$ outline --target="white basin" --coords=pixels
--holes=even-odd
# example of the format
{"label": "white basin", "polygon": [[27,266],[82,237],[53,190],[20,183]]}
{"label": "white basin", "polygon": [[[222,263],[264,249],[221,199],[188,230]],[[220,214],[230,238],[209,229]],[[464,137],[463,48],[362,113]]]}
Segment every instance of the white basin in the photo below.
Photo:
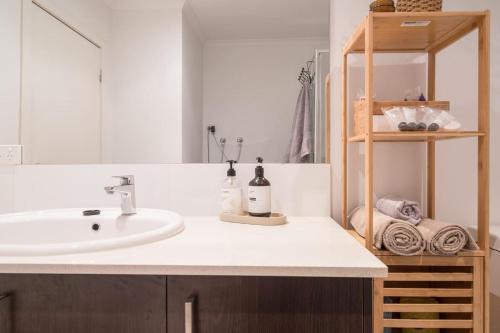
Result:
{"label": "white basin", "polygon": [[147,209],[138,209],[137,214],[124,217],[119,209],[111,209],[103,208],[100,215],[88,216],[83,216],[84,209],[73,209],[51,210],[0,215],[0,256],[32,256],[66,254],[120,248],[144,244],[164,239],[176,235],[184,229],[184,224],[181,216],[171,211]]}

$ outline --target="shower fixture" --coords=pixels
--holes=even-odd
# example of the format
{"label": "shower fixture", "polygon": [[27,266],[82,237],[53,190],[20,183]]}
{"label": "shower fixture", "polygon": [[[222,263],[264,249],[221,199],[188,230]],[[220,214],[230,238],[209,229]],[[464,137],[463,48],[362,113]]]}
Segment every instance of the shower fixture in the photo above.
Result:
{"label": "shower fixture", "polygon": [[207,136],[206,140],[207,144],[207,163],[210,163],[210,134],[215,135],[216,129],[215,125],[208,125],[207,128]]}
{"label": "shower fixture", "polygon": [[[216,133],[216,125],[208,125],[207,128],[207,162],[211,164],[210,155],[210,136],[221,154],[220,160],[220,164],[231,159],[227,157],[226,152],[227,139],[225,137],[217,138]],[[244,141],[243,137],[237,137],[236,142],[238,147],[237,158],[233,160],[237,161],[235,162],[239,162],[241,155]]]}
{"label": "shower fixture", "polygon": [[220,162],[222,163],[224,162],[225,150],[226,142],[226,138],[220,138],[221,157]]}
{"label": "shower fixture", "polygon": [[240,160],[243,144],[244,140],[243,141],[243,137],[237,137],[237,141],[236,139],[238,146],[238,153],[236,161],[239,162]]}

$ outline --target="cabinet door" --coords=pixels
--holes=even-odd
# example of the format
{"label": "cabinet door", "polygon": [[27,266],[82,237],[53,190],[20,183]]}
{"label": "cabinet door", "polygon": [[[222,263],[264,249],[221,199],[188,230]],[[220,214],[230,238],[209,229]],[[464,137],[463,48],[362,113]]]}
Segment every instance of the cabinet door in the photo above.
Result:
{"label": "cabinet door", "polygon": [[371,284],[361,279],[256,277],[168,277],[167,287],[168,301],[168,333],[223,333],[227,332],[250,333],[324,333],[353,333],[370,332],[369,321],[363,314],[370,312],[364,307],[366,296],[371,297]]}
{"label": "cabinet door", "polygon": [[11,301],[12,299],[9,294],[0,294],[0,333],[11,333]]}
{"label": "cabinet door", "polygon": [[[62,333],[136,333],[141,332],[162,333],[166,332],[166,278],[153,276],[117,276],[67,275],[0,275],[0,294],[7,293],[11,299],[8,314],[11,324],[10,333],[35,333],[39,332]],[[4,332],[0,327],[0,332]]]}

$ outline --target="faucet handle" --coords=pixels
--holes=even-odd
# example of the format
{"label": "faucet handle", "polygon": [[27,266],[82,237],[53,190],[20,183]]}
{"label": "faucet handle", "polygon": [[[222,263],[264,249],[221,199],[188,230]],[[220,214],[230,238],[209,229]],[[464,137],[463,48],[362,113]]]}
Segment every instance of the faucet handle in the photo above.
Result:
{"label": "faucet handle", "polygon": [[113,176],[113,178],[117,178],[120,179],[120,185],[134,185],[134,176],[132,175],[123,175],[121,176]]}

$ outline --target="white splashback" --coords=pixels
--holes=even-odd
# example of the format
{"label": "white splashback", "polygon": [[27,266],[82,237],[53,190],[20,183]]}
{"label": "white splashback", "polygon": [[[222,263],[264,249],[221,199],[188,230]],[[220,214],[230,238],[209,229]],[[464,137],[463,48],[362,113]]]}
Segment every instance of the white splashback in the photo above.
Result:
{"label": "white splashback", "polygon": [[[137,202],[138,207],[169,209],[187,216],[218,215],[220,205],[220,187],[226,173],[227,166],[219,164],[172,164],[168,165],[25,165],[13,167],[0,167],[0,213],[57,208],[88,207],[119,207],[120,197],[106,194],[102,187],[118,182],[110,176],[117,175],[133,174],[136,180]],[[272,183],[272,203],[273,211],[282,212],[290,216],[330,216],[330,165],[298,165],[266,164],[265,168],[266,176]],[[254,175],[254,164],[237,165],[237,172],[246,193],[246,185]]]}
{"label": "white splashback", "polygon": [[0,166],[0,213],[3,213],[12,211],[14,206],[14,176],[15,166]]}

